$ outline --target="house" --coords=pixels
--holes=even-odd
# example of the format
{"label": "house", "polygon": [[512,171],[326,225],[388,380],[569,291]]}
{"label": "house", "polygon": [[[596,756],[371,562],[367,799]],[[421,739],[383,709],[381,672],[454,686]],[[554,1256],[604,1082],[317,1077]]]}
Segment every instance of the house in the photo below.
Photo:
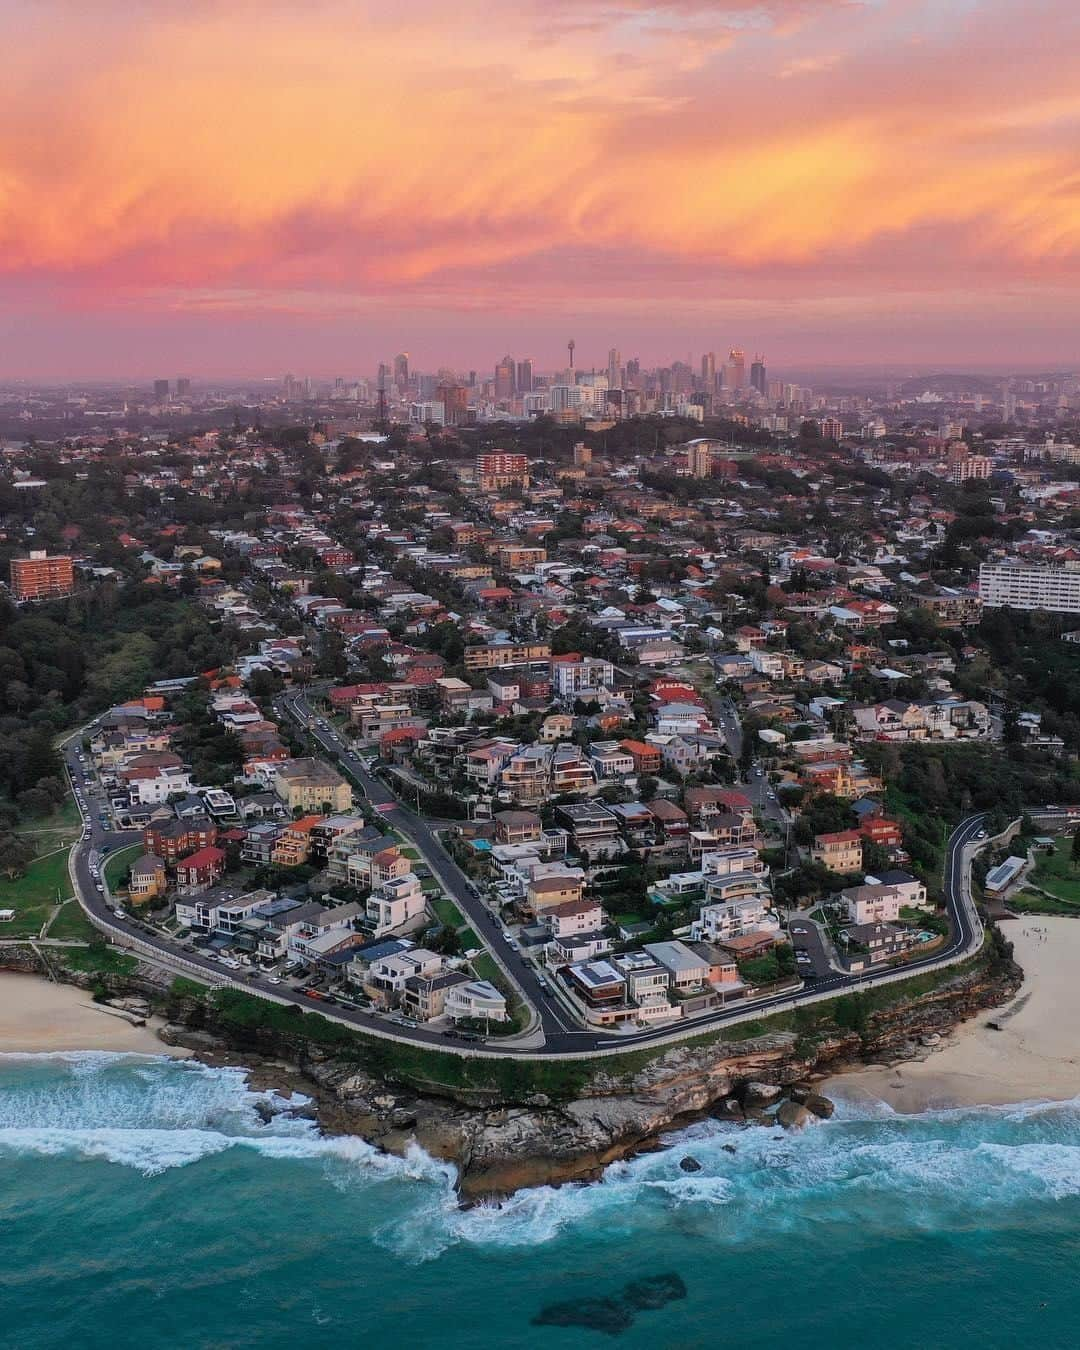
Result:
{"label": "house", "polygon": [[604,911],[597,901],[577,898],[542,907],[537,913],[539,918],[549,928],[552,938],[561,938],[578,934],[599,932],[605,922]]}
{"label": "house", "polygon": [[632,739],[627,739],[619,742],[620,748],[631,756],[633,772],[642,775],[655,775],[661,773],[663,762],[661,750],[657,745]]}
{"label": "house", "polygon": [[166,887],[166,873],[164,859],[149,852],[137,858],[131,866],[128,889],[129,898],[132,903],[144,903],[164,894]]}
{"label": "house", "polygon": [[378,890],[372,892],[365,901],[365,925],[375,937],[382,937],[391,932],[405,932],[415,928],[424,916],[426,904],[419,878],[411,870],[402,875],[388,879],[382,883]]}
{"label": "house", "polygon": [[539,917],[549,910],[581,899],[583,887],[583,878],[580,872],[565,871],[558,874],[533,877],[528,883],[525,897],[527,906]]}
{"label": "house", "polygon": [[914,932],[887,922],[876,921],[853,925],[842,930],[841,937],[847,948],[847,962],[849,969],[856,970],[901,956],[913,946],[918,940]]}
{"label": "house", "polygon": [[463,984],[458,982],[449,990],[444,1003],[444,1013],[455,1021],[501,1022],[509,1019],[505,997],[494,985],[484,980],[470,980]]}
{"label": "house", "polygon": [[562,805],[557,808],[557,816],[570,830],[576,847],[579,851],[586,850],[590,856],[605,856],[610,853],[621,851],[618,835],[618,818],[601,803],[591,802]]}
{"label": "house", "polygon": [[400,994],[401,1011],[419,1022],[426,1022],[442,1017],[446,1011],[447,1000],[454,989],[470,983],[469,977],[461,971],[449,970],[409,976],[405,981]]}
{"label": "house", "polygon": [[529,842],[540,839],[542,826],[541,817],[536,812],[520,810],[497,812],[493,817],[495,828],[495,839],[496,843],[511,844]]}
{"label": "house", "polygon": [[862,871],[862,848],[863,836],[857,828],[838,832],[816,835],[811,852],[811,861],[825,866],[837,873],[845,874]]}
{"label": "house", "polygon": [[413,948],[389,955],[364,965],[362,970],[358,972],[364,988],[374,1000],[384,1007],[393,1007],[398,1005],[407,980],[417,976],[428,976],[440,972],[446,963],[442,956],[423,948]]}

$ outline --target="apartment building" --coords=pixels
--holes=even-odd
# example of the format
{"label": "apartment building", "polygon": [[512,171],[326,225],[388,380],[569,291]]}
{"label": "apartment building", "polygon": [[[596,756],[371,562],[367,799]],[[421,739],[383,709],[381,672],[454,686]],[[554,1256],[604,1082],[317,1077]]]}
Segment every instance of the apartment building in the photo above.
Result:
{"label": "apartment building", "polygon": [[51,556],[42,550],[32,550],[26,558],[12,558],[10,565],[10,580],[13,599],[16,603],[64,597],[74,593],[74,561],[70,556],[60,555]]}
{"label": "apartment building", "polygon": [[982,563],[979,574],[979,596],[984,608],[1007,607],[1026,610],[1040,610],[1063,613],[1080,613],[1080,564],[1070,562],[1062,565],[1041,564],[1012,559]]}
{"label": "apartment building", "polygon": [[488,670],[551,661],[551,644],[542,642],[524,643],[505,642],[467,646],[464,653],[464,664],[467,670],[474,671]]}
{"label": "apartment building", "polygon": [[277,765],[273,781],[274,791],[290,811],[300,809],[305,812],[345,812],[352,808],[352,789],[348,782],[325,762],[313,758],[300,758]]}

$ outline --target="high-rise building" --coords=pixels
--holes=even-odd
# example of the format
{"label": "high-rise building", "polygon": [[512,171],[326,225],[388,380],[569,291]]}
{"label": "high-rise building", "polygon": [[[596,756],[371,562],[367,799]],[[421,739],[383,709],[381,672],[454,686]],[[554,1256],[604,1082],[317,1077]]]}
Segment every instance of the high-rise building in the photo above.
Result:
{"label": "high-rise building", "polygon": [[751,365],[750,378],[750,385],[763,396],[767,394],[768,382],[764,355],[758,354]]}
{"label": "high-rise building", "polygon": [[467,415],[467,390],[463,385],[446,383],[437,387],[437,398],[443,404],[445,412],[445,426],[458,426],[465,423]]}
{"label": "high-rise building", "polygon": [[979,596],[984,606],[990,608],[1005,607],[1063,613],[1080,613],[1080,569],[1075,564],[1047,565],[1022,562],[1016,559],[1006,559],[1001,561],[981,564],[979,575]]}
{"label": "high-rise building", "polygon": [[191,391],[191,378],[181,377],[176,380],[176,393],[178,397],[185,397],[189,395]]}
{"label": "high-rise building", "polygon": [[736,392],[740,391],[746,387],[746,374],[745,353],[739,349],[731,349],[726,370],[725,387]]}
{"label": "high-rise building", "polygon": [[625,373],[625,377],[627,384],[633,384],[640,378],[640,360],[637,358],[631,358],[626,364]]}
{"label": "high-rise building", "polygon": [[690,442],[687,447],[687,459],[689,472],[692,477],[699,479],[707,478],[711,475],[713,463],[713,443],[706,439],[699,439]]}
{"label": "high-rise building", "polygon": [[394,357],[393,366],[393,381],[399,392],[404,392],[409,382],[409,353],[399,353]]}
{"label": "high-rise building", "polygon": [[714,352],[706,352],[701,359],[701,379],[706,392],[715,392],[716,386],[716,357]]}
{"label": "high-rise building", "polygon": [[72,594],[74,590],[74,574],[72,557],[64,555],[50,556],[43,550],[30,551],[27,558],[12,558],[10,565],[10,574],[12,594],[16,603],[33,600],[64,597]]}
{"label": "high-rise building", "polygon": [[500,451],[477,454],[475,468],[477,481],[482,490],[492,490],[516,484],[528,485],[529,480],[527,456],[521,453]]}
{"label": "high-rise building", "polygon": [[844,427],[843,423],[840,419],[832,417],[827,417],[821,420],[820,426],[822,438],[838,442],[843,438],[844,432]]}
{"label": "high-rise building", "polygon": [[521,394],[532,392],[534,388],[534,373],[533,362],[531,358],[526,358],[517,362],[515,375],[516,387],[516,393]]}
{"label": "high-rise building", "polygon": [[623,382],[621,354],[617,348],[609,349],[607,366],[608,388],[613,389],[621,388]]}
{"label": "high-rise building", "polygon": [[573,448],[573,462],[575,467],[588,469],[591,465],[592,461],[592,449],[584,442],[576,442]]}
{"label": "high-rise building", "polygon": [[153,386],[153,391],[155,399],[160,402],[168,400],[170,387],[168,379],[155,379]]}
{"label": "high-rise building", "polygon": [[513,356],[507,355],[495,366],[494,393],[496,399],[506,400],[512,398],[515,392],[516,368]]}

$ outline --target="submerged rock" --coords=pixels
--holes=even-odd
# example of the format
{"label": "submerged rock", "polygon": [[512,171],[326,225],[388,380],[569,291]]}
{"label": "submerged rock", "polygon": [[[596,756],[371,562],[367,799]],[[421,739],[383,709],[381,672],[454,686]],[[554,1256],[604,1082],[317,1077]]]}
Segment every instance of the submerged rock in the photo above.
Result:
{"label": "submerged rock", "polygon": [[586,1298],[547,1305],[532,1320],[532,1324],[539,1326],[578,1326],[616,1336],[633,1324],[633,1313],[622,1300],[611,1298]]}
{"label": "submerged rock", "polygon": [[652,1310],[661,1308],[670,1302],[687,1297],[687,1291],[684,1281],[677,1273],[672,1272],[655,1276],[645,1277],[627,1284],[623,1294],[624,1301],[632,1307],[639,1310]]}
{"label": "submerged rock", "polygon": [[682,1171],[686,1173],[696,1173],[702,1171],[702,1166],[699,1161],[691,1156],[687,1155],[680,1160],[679,1166]]}

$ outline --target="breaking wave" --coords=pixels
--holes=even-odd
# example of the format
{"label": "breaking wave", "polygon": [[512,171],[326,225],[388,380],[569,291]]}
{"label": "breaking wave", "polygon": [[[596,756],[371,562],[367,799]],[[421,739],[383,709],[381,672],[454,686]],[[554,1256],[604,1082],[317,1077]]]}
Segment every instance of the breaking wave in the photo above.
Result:
{"label": "breaking wave", "polygon": [[[454,1169],[413,1148],[404,1158],[386,1156],[357,1137],[324,1137],[312,1122],[288,1113],[299,1099],[249,1089],[244,1071],[152,1057],[96,1053],[0,1057],[0,1155],[98,1159],[151,1176],[239,1149],[271,1162],[321,1162],[328,1183],[343,1191],[394,1182],[392,1218],[377,1224],[371,1237],[377,1245],[412,1263],[433,1259],[452,1246],[528,1248],[591,1232],[636,1234],[665,1221],[720,1242],[744,1243],[758,1234],[857,1220],[867,1231],[938,1230],[979,1221],[981,1215],[1034,1201],[1068,1203],[1080,1198],[1080,1101],[896,1115],[883,1104],[842,1103],[834,1119],[792,1136],[770,1128],[745,1129],[706,1121],[665,1139],[667,1149],[610,1166],[597,1184],[535,1188],[502,1201],[461,1210],[454,1195]],[[690,1155],[700,1170],[686,1171],[679,1164]]]}

